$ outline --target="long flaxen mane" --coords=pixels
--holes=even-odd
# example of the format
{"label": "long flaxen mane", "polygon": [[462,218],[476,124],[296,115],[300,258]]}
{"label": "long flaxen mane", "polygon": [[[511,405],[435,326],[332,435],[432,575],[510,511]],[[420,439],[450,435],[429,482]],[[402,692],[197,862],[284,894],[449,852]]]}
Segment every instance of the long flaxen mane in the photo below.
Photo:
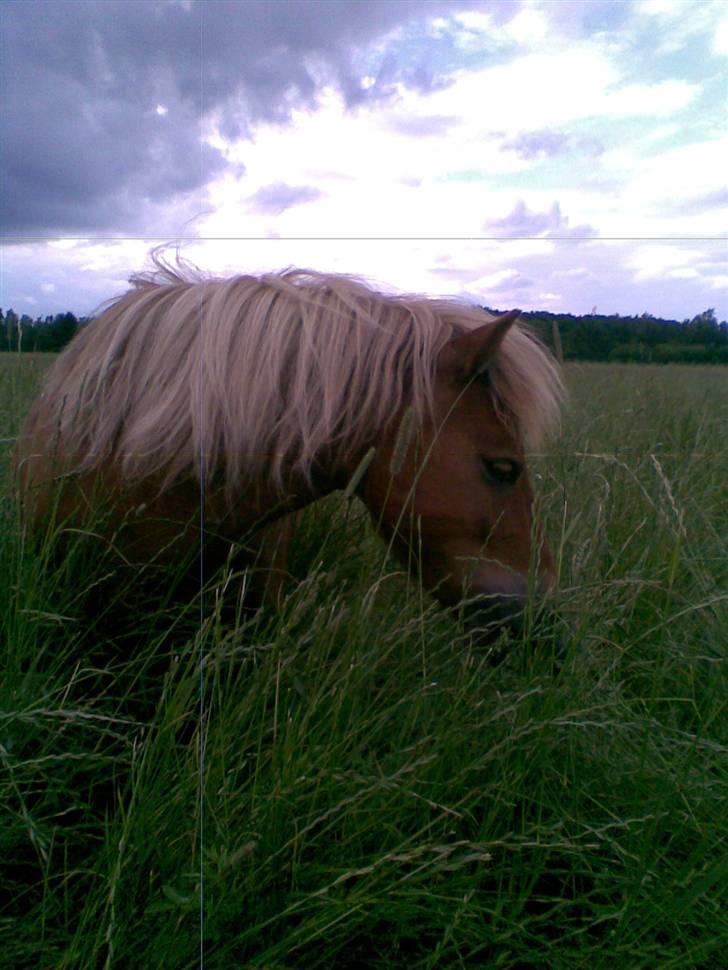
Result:
{"label": "long flaxen mane", "polygon": [[[67,350],[49,375],[42,398],[64,454],[71,457],[74,471],[92,471],[112,463],[129,480],[158,476],[167,484],[191,474],[224,485],[230,496],[250,481],[280,484],[292,473],[309,480],[314,462],[324,453],[334,466],[370,445],[405,404],[422,420],[432,405],[438,353],[451,337],[490,319],[484,311],[455,300],[384,294],[351,277],[294,269],[258,276],[243,275],[226,279],[206,278],[181,266],[172,267],[156,259],[154,272],[133,277],[131,290],[108,306]],[[527,330],[515,325],[508,333],[489,372],[496,406],[514,421],[527,447],[536,447],[558,412],[561,385],[555,360]]]}

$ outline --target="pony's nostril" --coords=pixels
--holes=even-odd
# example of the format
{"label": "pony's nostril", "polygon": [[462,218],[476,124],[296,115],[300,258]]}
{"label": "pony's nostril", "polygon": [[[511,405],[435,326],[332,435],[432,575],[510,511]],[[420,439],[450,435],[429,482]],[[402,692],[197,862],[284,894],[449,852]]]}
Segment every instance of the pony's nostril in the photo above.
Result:
{"label": "pony's nostril", "polygon": [[[465,618],[466,628],[476,643],[484,648],[490,648],[487,655],[491,664],[496,665],[501,662],[509,651],[507,642],[495,646],[503,630],[508,631],[515,640],[521,641],[526,630],[526,608],[527,600],[525,596],[489,595],[469,602]],[[558,673],[562,668],[567,652],[567,641],[560,630],[559,615],[545,603],[534,603],[531,617],[528,623],[528,643],[544,656],[547,662],[550,656],[552,673]]]}
{"label": "pony's nostril", "polygon": [[497,638],[503,628],[507,628],[514,636],[520,636],[523,631],[523,615],[526,597],[516,594],[509,595],[501,594],[480,597],[470,603],[466,617],[466,624],[470,633],[486,643]]}

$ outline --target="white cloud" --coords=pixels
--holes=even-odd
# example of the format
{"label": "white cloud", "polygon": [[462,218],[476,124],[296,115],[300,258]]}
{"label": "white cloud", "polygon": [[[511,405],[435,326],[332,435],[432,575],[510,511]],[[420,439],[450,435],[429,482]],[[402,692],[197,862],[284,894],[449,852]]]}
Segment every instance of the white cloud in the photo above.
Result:
{"label": "white cloud", "polygon": [[78,247],[80,241],[76,239],[59,239],[57,240],[53,240],[48,243],[48,247],[61,251],[71,250]]}
{"label": "white cloud", "polygon": [[684,266],[682,267],[678,267],[668,271],[666,275],[674,279],[698,279],[702,276],[695,267],[690,267]]}
{"label": "white cloud", "polygon": [[497,35],[497,30],[491,17],[487,12],[474,10],[458,12],[449,21],[437,17],[436,22],[442,33],[449,34],[455,46],[464,51],[476,50],[493,46],[493,42]]}
{"label": "white cloud", "polygon": [[715,49],[715,39],[725,12],[725,0],[656,0],[642,0],[633,7],[636,17],[651,18],[648,28],[652,33],[656,53],[673,53],[682,49],[695,37],[703,35],[709,40],[712,36],[713,53],[725,53],[725,50]]}
{"label": "white cloud", "polygon": [[451,19],[437,18],[432,22],[438,37],[448,33],[456,46],[465,51],[504,49],[516,45],[524,49],[534,49],[542,47],[550,32],[549,18],[544,11],[532,5],[524,6],[503,24],[496,24],[493,18],[488,12],[480,10],[461,11],[453,15]]}
{"label": "white cloud", "polygon": [[659,125],[651,131],[647,131],[642,138],[642,144],[647,145],[652,145],[660,141],[673,138],[680,133],[680,126],[675,122]]}
{"label": "white cloud", "polygon": [[425,102],[429,111],[461,118],[470,136],[497,131],[514,132],[562,126],[587,119],[668,116],[678,113],[694,99],[699,89],[697,85],[678,79],[647,83],[624,84],[618,64],[599,43],[582,42],[543,53],[529,53],[497,66],[458,72],[449,87],[426,94],[402,90],[401,109],[425,113]]}
{"label": "white cloud", "polygon": [[686,4],[686,0],[640,0],[635,5],[635,11],[640,15],[661,17],[666,16],[670,17],[681,13],[685,10]]}
{"label": "white cloud", "polygon": [[554,278],[571,279],[585,279],[591,276],[591,272],[585,267],[578,267],[576,268],[570,268],[562,270],[558,270],[553,273]]}
{"label": "white cloud", "polygon": [[606,171],[614,173],[622,184],[614,199],[615,204],[611,211],[605,211],[598,225],[604,235],[624,235],[626,225],[632,235],[717,235],[724,232],[727,218],[725,208],[717,205],[690,213],[680,209],[676,204],[678,200],[718,192],[725,187],[725,160],[728,155],[728,136],[681,146],[654,155],[641,151],[640,142],[603,156],[602,163]]}
{"label": "white cloud", "polygon": [[606,95],[604,101],[606,109],[605,114],[626,118],[634,116],[662,116],[675,114],[690,103],[698,92],[698,86],[684,81],[676,80],[669,80],[652,84],[630,84]]}
{"label": "white cloud", "polygon": [[[227,174],[211,187],[211,203],[215,213],[206,223],[207,232],[262,233],[271,229],[270,219],[262,222],[246,210],[245,199],[275,182],[305,184],[323,193],[315,208],[316,233],[340,235],[477,235],[483,222],[513,207],[514,198],[503,194],[498,176],[529,171],[536,164],[504,146],[509,134],[538,129],[558,129],[591,119],[673,115],[694,98],[697,87],[679,80],[622,86],[619,68],[597,43],[583,42],[554,53],[531,54],[494,67],[457,72],[448,87],[427,93],[401,88],[397,101],[387,108],[363,104],[356,112],[347,111],[339,94],[324,89],[316,109],[295,112],[290,125],[260,124],[249,140],[227,145],[227,159],[246,165],[245,178],[241,181]],[[311,212],[283,211],[274,228],[281,234],[310,233]],[[622,158],[617,151],[607,156],[607,168],[628,183],[635,153],[626,145]],[[534,180],[531,206],[541,208],[552,203],[557,193],[552,189],[541,197]],[[566,211],[572,222],[599,224],[591,213]],[[484,25],[482,15],[461,15],[464,23]],[[444,131],[436,125],[427,133],[428,119],[451,121]],[[474,174],[464,185],[452,178],[455,171]],[[670,127],[664,123],[653,137],[668,137]],[[405,133],[417,121],[417,138]],[[603,208],[597,192],[592,199]]]}
{"label": "white cloud", "polygon": [[714,54],[723,55],[728,56],[728,17],[724,17],[716,25],[712,40],[711,48]]}
{"label": "white cloud", "polygon": [[526,46],[535,46],[543,41],[547,37],[549,29],[548,19],[542,10],[526,7],[521,10],[504,26],[503,33],[517,43]]}
{"label": "white cloud", "polygon": [[633,271],[636,279],[641,280],[652,279],[664,277],[677,278],[690,278],[694,276],[695,264],[699,262],[701,258],[700,250],[665,243],[639,246],[632,254],[628,260],[628,264]]}
{"label": "white cloud", "polygon": [[519,271],[512,269],[503,269],[480,277],[469,284],[469,289],[480,290],[486,293],[491,290],[500,289],[506,283],[511,283],[520,276]]}
{"label": "white cloud", "polygon": [[[601,284],[590,263],[573,267],[574,247],[563,248],[542,240],[499,243],[452,241],[446,237],[479,237],[485,223],[506,215],[520,198],[532,211],[545,212],[557,202],[569,223],[594,225],[603,235],[668,235],[714,228],[719,217],[710,212],[688,217],[668,212],[664,202],[684,192],[686,171],[707,190],[717,182],[723,150],[720,144],[684,146],[660,153],[657,144],[680,134],[679,122],[668,120],[693,99],[698,87],[677,79],[625,85],[617,58],[598,41],[581,41],[564,50],[526,54],[506,64],[455,73],[449,87],[425,93],[400,87],[398,99],[389,105],[365,104],[351,112],[333,89],[322,90],[317,108],[294,112],[290,125],[258,124],[249,137],[232,144],[215,135],[231,164],[246,167],[242,179],[229,171],[209,188],[211,213],[200,222],[203,235],[260,238],[250,242],[209,242],[188,247],[190,257],[221,271],[257,270],[294,264],[339,271],[357,271],[407,290],[462,293],[486,303],[491,293],[504,305],[537,305],[539,300],[568,309],[568,297]],[[572,163],[559,175],[559,159],[534,162],[504,147],[510,134],[532,130],[560,131],[579,124],[619,121],[629,116],[646,118],[639,138],[590,161],[589,176],[608,180],[608,187],[581,185]],[[700,285],[703,269],[694,251],[673,246],[631,249],[626,268],[637,284],[666,277]],[[250,200],[275,183],[308,187],[322,194],[307,206],[289,207],[277,215],[254,211]],[[528,172],[538,170],[527,188],[508,189],[508,180],[520,173],[528,186]],[[88,263],[100,272],[109,257],[100,250]],[[432,242],[399,242],[394,237],[433,238]],[[537,274],[522,270],[529,260],[536,260]],[[547,187],[549,175],[560,180],[560,187]],[[415,121],[418,135],[407,134],[407,125]],[[348,238],[333,244],[322,240],[328,236]],[[486,24],[470,18],[470,29]],[[539,281],[528,289],[530,276]],[[560,289],[569,284],[566,298]]]}

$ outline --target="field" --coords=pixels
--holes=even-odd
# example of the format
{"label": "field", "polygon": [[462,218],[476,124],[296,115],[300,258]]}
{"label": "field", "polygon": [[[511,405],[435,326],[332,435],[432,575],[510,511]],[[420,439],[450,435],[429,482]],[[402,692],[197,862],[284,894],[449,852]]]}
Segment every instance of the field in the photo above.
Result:
{"label": "field", "polygon": [[[185,610],[165,603],[163,592],[128,616],[134,648],[121,651],[101,607],[91,616],[86,608],[103,568],[79,546],[60,562],[21,531],[2,464],[0,747],[0,964],[7,967],[156,968],[206,968],[566,968],[718,968],[728,949],[728,719],[725,653],[728,637],[728,370],[719,368],[585,365],[566,368],[570,395],[561,436],[534,463],[538,493],[560,569],[557,626],[507,645],[500,665],[468,638],[459,619],[437,606],[389,560],[358,508],[335,496],[306,513],[292,567],[296,577],[282,610],[229,618],[218,586]],[[48,359],[1,355],[0,434],[6,451]],[[561,665],[553,663],[558,642],[566,649]]]}

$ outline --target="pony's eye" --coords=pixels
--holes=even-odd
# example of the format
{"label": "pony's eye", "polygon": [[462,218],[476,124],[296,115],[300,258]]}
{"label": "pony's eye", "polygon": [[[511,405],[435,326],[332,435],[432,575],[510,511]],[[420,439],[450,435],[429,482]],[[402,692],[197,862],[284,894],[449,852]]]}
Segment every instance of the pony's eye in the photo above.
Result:
{"label": "pony's eye", "polygon": [[481,458],[481,465],[483,476],[488,484],[495,485],[514,485],[522,473],[522,466],[516,462],[506,458],[489,459]]}

